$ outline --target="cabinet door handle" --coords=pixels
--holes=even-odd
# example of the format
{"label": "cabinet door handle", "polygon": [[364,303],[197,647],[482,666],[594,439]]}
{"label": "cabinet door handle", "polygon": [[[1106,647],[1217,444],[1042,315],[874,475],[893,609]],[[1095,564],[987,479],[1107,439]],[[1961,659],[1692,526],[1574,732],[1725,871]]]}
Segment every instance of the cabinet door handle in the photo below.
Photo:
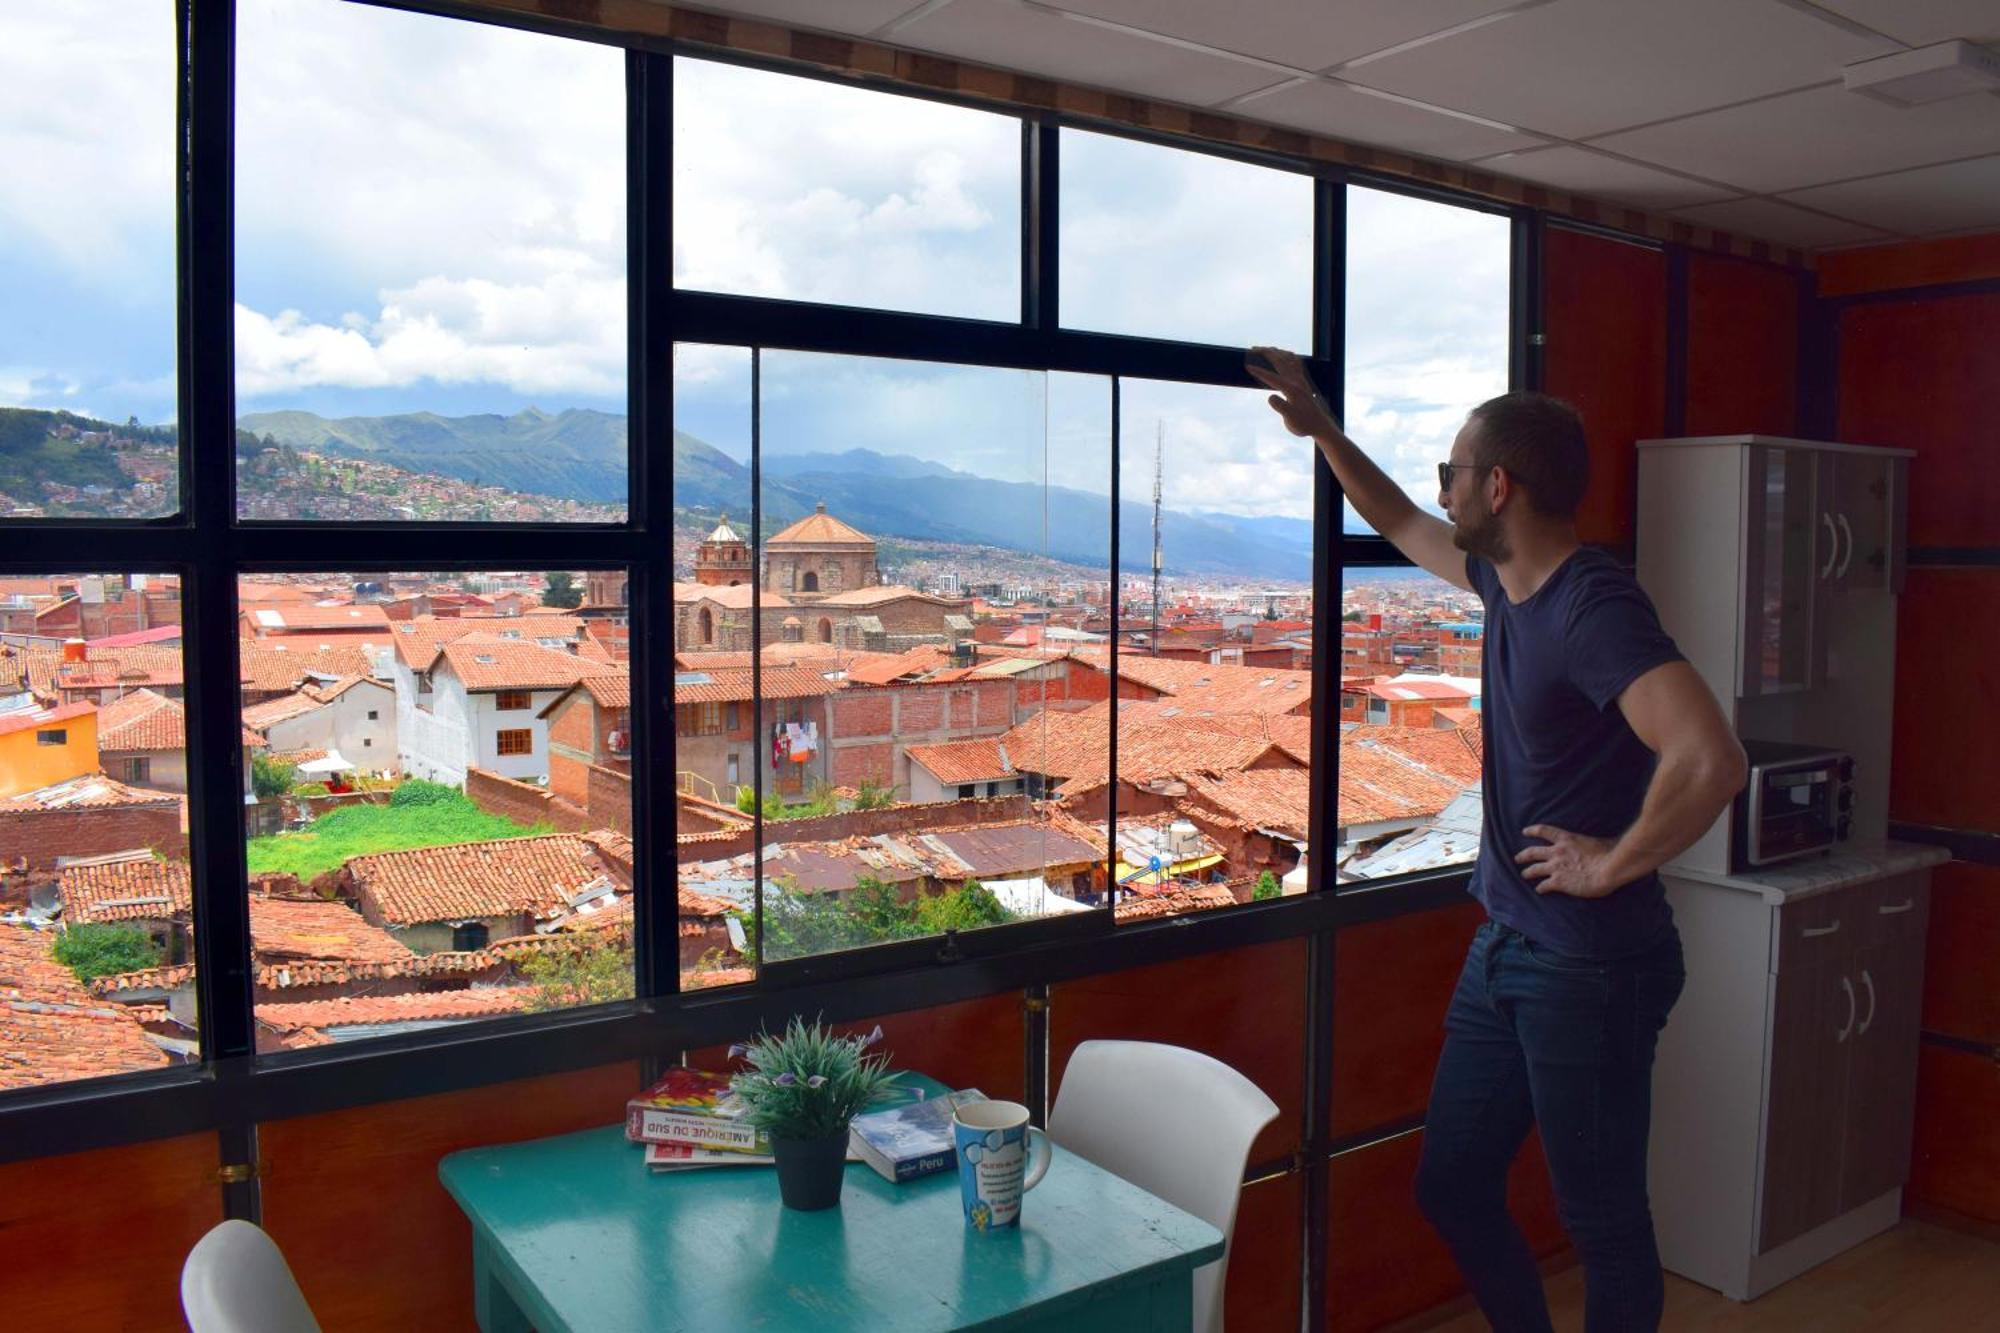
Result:
{"label": "cabinet door handle", "polygon": [[1822,512],[1821,521],[1827,532],[1827,553],[1825,561],[1819,572],[1821,579],[1831,575],[1836,559],[1838,547],[1837,533],[1830,513]]}
{"label": "cabinet door handle", "polygon": [[1914,899],[1910,898],[1897,905],[1883,905],[1878,908],[1878,914],[1884,916],[1902,914],[1914,910]]}
{"label": "cabinet door handle", "polygon": [[1868,996],[1868,1007],[1867,1016],[1860,1021],[1857,1035],[1865,1034],[1871,1026],[1876,1013],[1877,1001],[1876,990],[1870,973],[1865,967],[1862,971],[1862,980]]}
{"label": "cabinet door handle", "polygon": [[1831,923],[1823,927],[1808,927],[1801,930],[1801,938],[1817,938],[1831,935],[1837,933],[1841,925],[1840,919],[1836,919]]}
{"label": "cabinet door handle", "polygon": [[1843,539],[1843,545],[1835,577],[1845,577],[1853,554],[1853,533],[1845,512],[1836,515],[1836,521]]}
{"label": "cabinet door handle", "polygon": [[1848,1002],[1848,1011],[1845,1023],[1836,1035],[1836,1043],[1844,1042],[1852,1032],[1855,1024],[1858,1009],[1857,998],[1851,980],[1843,974],[1840,983]]}

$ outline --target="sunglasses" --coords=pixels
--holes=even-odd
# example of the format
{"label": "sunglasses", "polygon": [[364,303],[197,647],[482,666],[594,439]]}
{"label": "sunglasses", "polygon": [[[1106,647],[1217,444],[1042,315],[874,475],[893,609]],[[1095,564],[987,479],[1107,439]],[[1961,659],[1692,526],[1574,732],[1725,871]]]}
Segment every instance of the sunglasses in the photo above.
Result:
{"label": "sunglasses", "polygon": [[1479,465],[1473,464],[1455,464],[1448,462],[1441,462],[1437,464],[1438,470],[1439,486],[1441,491],[1450,491],[1452,483],[1452,475],[1455,470],[1478,470]]}

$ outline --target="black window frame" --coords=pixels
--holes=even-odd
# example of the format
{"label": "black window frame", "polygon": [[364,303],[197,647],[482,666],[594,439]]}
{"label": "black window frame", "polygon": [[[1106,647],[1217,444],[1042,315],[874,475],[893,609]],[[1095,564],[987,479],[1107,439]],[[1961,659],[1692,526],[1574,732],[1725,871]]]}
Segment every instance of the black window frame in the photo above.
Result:
{"label": "black window frame", "polygon": [[[191,863],[202,1062],[193,1066],[0,1092],[0,1162],[213,1129],[230,1145],[258,1122],[641,1058],[724,1039],[807,1010],[838,1020],[945,1003],[1258,943],[1309,940],[1308,1141],[1323,1155],[1334,931],[1462,901],[1466,871],[1424,872],[1335,893],[1331,886],[1331,796],[1337,789],[1341,569],[1410,564],[1383,539],[1340,533],[1340,493],[1323,459],[1314,459],[1314,688],[1312,794],[1315,893],[1159,921],[1089,929],[1023,927],[770,965],[747,986],[680,993],[674,883],[675,714],[671,696],[672,568],[653,526],[672,523],[671,454],[649,455],[645,442],[672,438],[671,351],[681,341],[1103,375],[1122,377],[1251,388],[1239,348],[1064,329],[1059,322],[1057,237],[1059,132],[1065,125],[1303,174],[1315,183],[1312,371],[1329,401],[1341,401],[1345,185],[1358,183],[1509,216],[1514,227],[1510,383],[1539,384],[1539,211],[1355,168],[862,77],[859,85],[905,97],[1001,111],[1021,123],[1021,320],[1005,323],[672,289],[672,62],[686,56],[809,78],[858,80],[780,60],[445,0],[347,0],[623,48],[627,78],[629,502],[625,521],[611,524],[313,523],[238,518],[234,480],[233,221],[235,20],[232,5],[177,0],[176,190],[181,513],[157,520],[0,520],[0,535],[33,535],[33,543],[0,542],[0,570],[31,574],[94,570],[178,575],[185,610]],[[243,822],[235,580],[240,573],[557,568],[622,572],[636,620],[653,627],[653,650],[633,654],[633,770],[637,998],[628,1002],[401,1035],[314,1051],[255,1056]],[[368,555],[355,555],[354,530],[377,540]]]}

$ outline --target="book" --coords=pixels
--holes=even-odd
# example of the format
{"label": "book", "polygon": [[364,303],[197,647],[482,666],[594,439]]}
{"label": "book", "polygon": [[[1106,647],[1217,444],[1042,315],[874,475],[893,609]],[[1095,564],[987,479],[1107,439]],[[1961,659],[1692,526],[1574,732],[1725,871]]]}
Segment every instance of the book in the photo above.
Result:
{"label": "book", "polygon": [[[774,1157],[768,1154],[728,1151],[704,1148],[682,1143],[646,1143],[644,1155],[645,1165],[655,1171],[672,1171],[713,1167],[774,1165]],[[846,1160],[853,1161],[863,1160],[850,1144]]]}
{"label": "book", "polygon": [[850,1149],[888,1181],[900,1183],[956,1167],[956,1153],[952,1117],[958,1106],[987,1099],[978,1089],[965,1089],[856,1117],[850,1126]]}
{"label": "book", "polygon": [[742,1120],[746,1107],[731,1093],[729,1075],[676,1066],[627,1104],[626,1136],[630,1141],[657,1144],[680,1144],[717,1151],[769,1155],[768,1136]]}

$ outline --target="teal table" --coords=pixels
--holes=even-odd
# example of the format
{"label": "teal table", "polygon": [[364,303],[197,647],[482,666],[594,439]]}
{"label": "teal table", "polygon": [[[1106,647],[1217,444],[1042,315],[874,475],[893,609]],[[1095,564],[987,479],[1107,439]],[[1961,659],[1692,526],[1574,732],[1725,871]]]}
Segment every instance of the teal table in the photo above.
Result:
{"label": "teal table", "polygon": [[955,1172],[893,1186],[860,1162],[847,1165],[841,1207],[813,1214],[782,1208],[773,1170],[752,1167],[651,1174],[618,1125],[541,1140],[450,1154],[439,1165],[441,1181],[472,1222],[476,1316],[483,1333],[617,1333],[621,1330],[987,1330],[1186,1331],[1192,1326],[1192,1270],[1223,1255],[1222,1236],[1206,1223],[1059,1148],[1043,1182],[1027,1196],[1020,1230],[977,1234],[964,1225]]}

